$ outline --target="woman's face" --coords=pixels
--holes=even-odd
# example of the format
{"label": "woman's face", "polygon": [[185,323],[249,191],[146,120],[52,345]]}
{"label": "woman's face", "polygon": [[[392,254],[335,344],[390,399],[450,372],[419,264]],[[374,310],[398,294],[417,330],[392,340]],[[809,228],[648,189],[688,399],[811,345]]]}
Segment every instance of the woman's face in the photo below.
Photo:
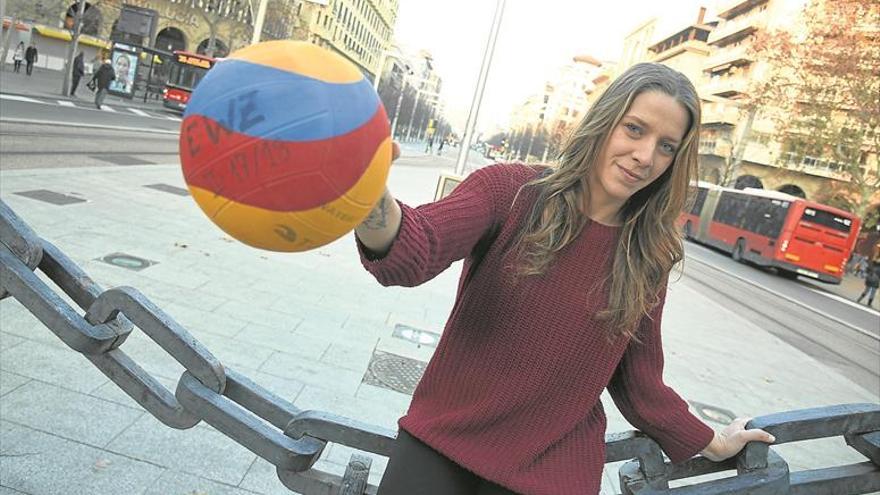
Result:
{"label": "woman's face", "polygon": [[130,66],[130,64],[127,58],[121,55],[116,61],[116,69],[117,75],[127,76]]}
{"label": "woman's face", "polygon": [[688,129],[689,115],[685,107],[671,96],[659,91],[649,91],[640,94],[634,99],[630,107],[609,135],[596,164],[588,177],[590,196],[590,208],[595,209],[597,205],[604,209],[614,206],[617,212],[631,196],[651,183],[663,174],[672,163]]}

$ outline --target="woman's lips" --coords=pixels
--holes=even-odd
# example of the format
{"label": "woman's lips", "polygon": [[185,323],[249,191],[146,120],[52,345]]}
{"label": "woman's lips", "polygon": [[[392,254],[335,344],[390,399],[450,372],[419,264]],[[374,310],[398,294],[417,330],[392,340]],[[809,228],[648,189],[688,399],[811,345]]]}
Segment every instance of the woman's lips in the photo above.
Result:
{"label": "woman's lips", "polygon": [[624,167],[619,165],[615,165],[620,169],[625,180],[633,183],[641,181],[642,177],[630,171]]}

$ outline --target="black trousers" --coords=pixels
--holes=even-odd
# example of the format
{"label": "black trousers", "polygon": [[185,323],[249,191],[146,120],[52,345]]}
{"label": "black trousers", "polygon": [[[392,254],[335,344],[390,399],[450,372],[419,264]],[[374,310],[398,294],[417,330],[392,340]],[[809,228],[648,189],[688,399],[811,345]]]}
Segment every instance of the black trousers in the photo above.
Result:
{"label": "black trousers", "polygon": [[515,493],[481,478],[461,467],[423,443],[403,430],[399,430],[394,450],[379,487],[378,495],[515,495]]}
{"label": "black trousers", "polygon": [[81,77],[81,76],[74,74],[72,76],[72,85],[70,91],[70,95],[75,97],[75,93],[80,81]]}

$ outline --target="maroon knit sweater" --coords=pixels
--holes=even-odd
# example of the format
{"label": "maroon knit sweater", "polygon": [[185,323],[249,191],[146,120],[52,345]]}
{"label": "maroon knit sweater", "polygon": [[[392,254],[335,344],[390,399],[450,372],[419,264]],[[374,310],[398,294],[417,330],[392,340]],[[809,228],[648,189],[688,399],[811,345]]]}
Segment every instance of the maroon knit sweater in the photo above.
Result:
{"label": "maroon knit sweater", "polygon": [[403,215],[400,230],[388,254],[377,260],[358,242],[362,263],[382,285],[416,286],[434,277],[456,260],[465,259],[457,296],[441,340],[413,396],[409,411],[399,422],[400,427],[465,468],[486,479],[525,495],[579,495],[599,493],[604,459],[605,417],[599,394],[607,387],[617,406],[629,422],[658,441],[673,462],[683,461],[708,446],[714,431],[689,413],[687,404],[662,381],[663,359],[660,334],[663,301],[639,326],[641,344],[620,339],[612,345],[606,339],[607,325],[593,316],[607,304],[608,290],[601,283],[609,273],[621,229],[589,221],[577,239],[563,250],[545,274],[512,280],[510,267],[515,260],[513,244],[535,195],[527,189],[513,202],[519,187],[537,176],[538,170],[521,164],[501,164],[475,171],[443,200],[414,208],[401,204]]}

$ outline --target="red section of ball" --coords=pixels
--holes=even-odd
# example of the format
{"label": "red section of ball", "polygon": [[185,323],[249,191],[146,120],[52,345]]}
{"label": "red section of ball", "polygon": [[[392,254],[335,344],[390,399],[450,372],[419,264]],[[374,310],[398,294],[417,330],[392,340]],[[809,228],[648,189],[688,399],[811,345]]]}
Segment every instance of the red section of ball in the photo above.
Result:
{"label": "red section of ball", "polygon": [[381,104],[375,114],[367,123],[350,133],[323,140],[296,142],[262,139],[230,131],[215,121],[200,115],[188,115],[181,125],[180,153],[184,177],[187,184],[207,190],[240,203],[275,211],[296,211],[314,208],[333,200],[349,190],[365,172],[379,146],[389,135],[388,119]]}

